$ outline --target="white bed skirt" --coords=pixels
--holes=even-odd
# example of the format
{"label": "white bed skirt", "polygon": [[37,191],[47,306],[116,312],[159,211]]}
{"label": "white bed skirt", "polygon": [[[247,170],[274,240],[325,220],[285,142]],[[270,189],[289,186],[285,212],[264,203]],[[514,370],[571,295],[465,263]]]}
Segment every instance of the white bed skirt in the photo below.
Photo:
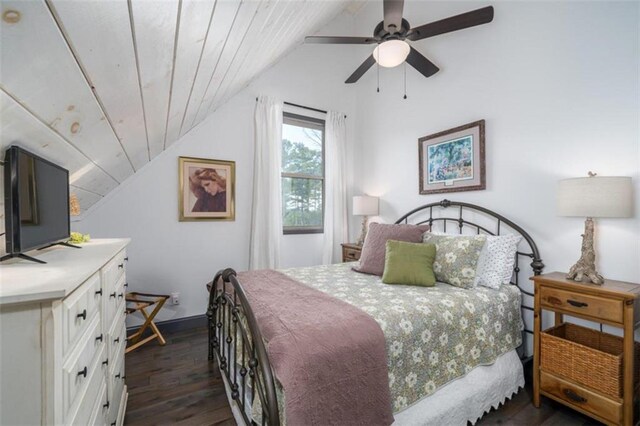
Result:
{"label": "white bed skirt", "polygon": [[466,426],[468,421],[474,424],[487,412],[492,408],[496,408],[506,400],[510,398],[524,386],[524,377],[522,364],[516,351],[514,350],[500,356],[492,365],[476,367],[464,377],[455,380],[440,388],[433,394],[420,400],[411,406],[400,412],[394,414],[395,421],[393,425],[400,426],[416,426],[431,425]]}
{"label": "white bed skirt", "polygon": [[[475,368],[465,376],[451,382],[437,390],[434,394],[424,398],[402,411],[394,414],[395,421],[393,426],[425,426],[429,425],[466,426],[468,421],[474,424],[487,412],[492,408],[496,408],[519,391],[524,385],[523,366],[515,349],[495,359],[495,363],[485,366],[479,366]],[[235,419],[238,425],[246,425],[240,413],[240,408],[231,397],[230,387],[223,372],[221,371],[228,399]]]}

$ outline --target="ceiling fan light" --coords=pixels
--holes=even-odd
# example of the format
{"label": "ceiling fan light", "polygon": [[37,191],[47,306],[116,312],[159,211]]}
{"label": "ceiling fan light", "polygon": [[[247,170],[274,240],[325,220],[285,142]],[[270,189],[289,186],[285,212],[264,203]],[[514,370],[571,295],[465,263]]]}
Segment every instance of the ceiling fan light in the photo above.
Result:
{"label": "ceiling fan light", "polygon": [[406,59],[410,51],[410,47],[408,43],[402,40],[389,40],[380,44],[374,49],[373,56],[380,66],[391,68],[402,64]]}

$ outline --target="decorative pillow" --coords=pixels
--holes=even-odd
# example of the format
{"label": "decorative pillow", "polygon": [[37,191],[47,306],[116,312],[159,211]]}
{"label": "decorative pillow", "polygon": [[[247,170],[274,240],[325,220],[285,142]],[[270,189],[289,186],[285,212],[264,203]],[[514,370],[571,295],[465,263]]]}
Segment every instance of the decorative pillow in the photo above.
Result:
{"label": "decorative pillow", "polygon": [[[485,244],[482,249],[477,265],[474,286],[483,286],[495,289],[499,289],[502,284],[508,284],[512,277],[517,247],[522,238],[521,236],[510,234],[498,235],[500,236],[485,235],[487,239]],[[468,235],[456,234],[450,234],[439,232],[430,232],[434,235],[456,237],[465,237]]]}
{"label": "decorative pillow", "polygon": [[390,240],[386,242],[386,254],[384,272],[382,276],[382,282],[388,284],[397,284],[423,286],[435,286],[436,280],[433,270],[433,265],[436,254],[436,248],[434,244],[412,243]]}
{"label": "decorative pillow", "polygon": [[354,271],[381,276],[383,274],[385,262],[386,241],[392,240],[417,243],[421,242],[423,233],[429,230],[429,225],[389,224],[371,223],[362,248],[359,266],[352,268]]}
{"label": "decorative pillow", "polygon": [[462,288],[472,288],[474,284],[477,266],[481,251],[486,241],[486,235],[476,235],[472,236],[462,235],[457,236],[445,235],[438,235],[426,232],[423,238],[423,242],[436,245],[436,257],[433,267],[435,275],[437,280],[443,282]]}
{"label": "decorative pillow", "polygon": [[479,285],[495,289],[499,289],[502,284],[508,284],[512,277],[515,260],[518,244],[522,240],[522,236],[510,234],[495,236],[487,236],[487,241],[482,251],[476,272],[476,285]]}

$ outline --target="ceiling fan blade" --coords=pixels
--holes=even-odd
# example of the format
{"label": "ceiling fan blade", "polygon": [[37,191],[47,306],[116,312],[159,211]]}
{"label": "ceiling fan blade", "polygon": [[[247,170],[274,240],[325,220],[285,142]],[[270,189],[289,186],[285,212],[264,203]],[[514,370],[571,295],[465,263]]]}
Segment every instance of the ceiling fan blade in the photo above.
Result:
{"label": "ceiling fan blade", "polygon": [[330,36],[306,36],[305,39],[305,43],[328,44],[372,44],[379,43],[377,39],[370,37],[352,37]]}
{"label": "ceiling fan blade", "polygon": [[384,0],[383,4],[384,12],[384,30],[392,34],[400,31],[402,27],[402,23],[404,0]]}
{"label": "ceiling fan blade", "polygon": [[482,8],[472,11],[430,23],[411,29],[407,39],[414,41],[442,34],[467,28],[488,23],[493,20],[494,10],[492,6]]}
{"label": "ceiling fan blade", "polygon": [[406,59],[407,64],[408,63],[427,78],[438,72],[439,68],[424,56],[412,47],[411,46],[409,54]]}
{"label": "ceiling fan blade", "polygon": [[376,62],[374,57],[371,54],[356,70],[345,82],[345,83],[349,84],[357,82]]}

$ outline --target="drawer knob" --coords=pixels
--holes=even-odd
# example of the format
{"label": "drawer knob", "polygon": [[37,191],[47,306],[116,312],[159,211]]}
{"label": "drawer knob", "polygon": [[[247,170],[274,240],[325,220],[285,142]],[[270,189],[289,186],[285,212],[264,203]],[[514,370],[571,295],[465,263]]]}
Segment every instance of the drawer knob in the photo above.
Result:
{"label": "drawer knob", "polygon": [[77,318],[83,318],[81,319],[86,320],[87,312],[85,308],[82,313],[78,314],[77,313]]}
{"label": "drawer knob", "polygon": [[103,334],[101,334],[94,339],[97,341],[98,341],[102,342],[103,340]]}
{"label": "drawer knob", "polygon": [[106,360],[102,362],[102,365],[108,365],[109,362],[108,357]]}
{"label": "drawer knob", "polygon": [[123,298],[124,297],[124,293],[119,293],[118,296],[118,298]]}
{"label": "drawer knob", "polygon": [[109,401],[107,401],[106,404],[103,404],[103,408],[107,408],[108,409],[110,405]]}
{"label": "drawer knob", "polygon": [[113,340],[114,343],[119,343],[120,340],[119,337]]}
{"label": "drawer knob", "polygon": [[124,258],[124,261],[129,261],[129,260],[128,256]]}
{"label": "drawer knob", "polygon": [[115,421],[111,423],[110,426],[116,426],[116,422]]}
{"label": "drawer knob", "polygon": [[579,403],[583,403],[587,402],[587,399],[577,394],[571,390],[569,389],[564,389],[563,392],[568,398],[574,402]]}
{"label": "drawer knob", "polygon": [[121,376],[121,374],[119,373],[114,376],[116,378],[120,378]]}
{"label": "drawer knob", "polygon": [[577,301],[569,299],[568,298],[567,303],[575,307],[582,308],[582,307],[586,307],[589,305],[586,303]]}
{"label": "drawer knob", "polygon": [[129,283],[128,285],[128,282],[124,284],[125,289],[127,286],[128,288]]}
{"label": "drawer knob", "polygon": [[118,265],[118,268],[121,269],[124,267],[124,264],[122,263]]}
{"label": "drawer knob", "polygon": [[81,376],[81,375],[86,378],[87,374],[88,371],[86,365],[82,370],[77,373],[77,376]]}
{"label": "drawer knob", "polygon": [[101,288],[100,290],[96,291],[95,294],[98,295],[102,296],[103,292]]}
{"label": "drawer knob", "polygon": [[110,294],[110,297],[115,298],[116,296],[116,292],[114,292]]}

